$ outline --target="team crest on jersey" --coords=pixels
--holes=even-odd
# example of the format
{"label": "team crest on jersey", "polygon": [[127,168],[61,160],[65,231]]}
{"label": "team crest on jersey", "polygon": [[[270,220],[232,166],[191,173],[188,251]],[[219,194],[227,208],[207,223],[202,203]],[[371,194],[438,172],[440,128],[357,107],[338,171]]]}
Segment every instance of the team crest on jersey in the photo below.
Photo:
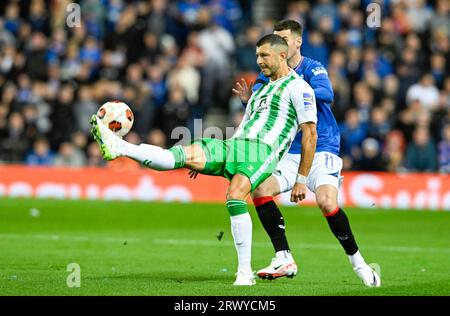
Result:
{"label": "team crest on jersey", "polygon": [[312,110],[313,106],[313,95],[309,93],[303,93],[303,97],[304,105],[306,111],[308,110]]}
{"label": "team crest on jersey", "polygon": [[259,103],[259,105],[256,109],[256,111],[260,112],[266,109],[268,106],[266,102],[266,97],[263,97]]}

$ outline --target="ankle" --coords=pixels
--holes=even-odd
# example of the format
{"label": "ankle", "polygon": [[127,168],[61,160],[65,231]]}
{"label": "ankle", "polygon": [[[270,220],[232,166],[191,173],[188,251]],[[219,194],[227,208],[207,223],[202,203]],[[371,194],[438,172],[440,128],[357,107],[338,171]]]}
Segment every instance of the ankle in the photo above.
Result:
{"label": "ankle", "polygon": [[293,257],[290,251],[291,250],[283,250],[281,251],[277,251],[275,255],[277,259],[281,259],[287,261],[293,261]]}

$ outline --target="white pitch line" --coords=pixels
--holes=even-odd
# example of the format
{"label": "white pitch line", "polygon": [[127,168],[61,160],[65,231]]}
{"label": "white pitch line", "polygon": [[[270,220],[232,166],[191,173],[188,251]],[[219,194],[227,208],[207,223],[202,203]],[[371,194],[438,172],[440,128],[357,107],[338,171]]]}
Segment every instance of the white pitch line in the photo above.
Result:
{"label": "white pitch line", "polygon": [[[392,252],[400,252],[411,253],[409,252],[422,253],[424,252],[429,253],[450,253],[450,248],[422,247],[394,246],[371,246],[370,249]],[[160,244],[168,244],[175,245],[212,246],[227,245],[234,246],[233,242],[229,241],[196,240],[188,240],[166,239],[154,239],[152,242]],[[294,248],[305,248],[334,249],[339,249],[340,245],[326,244],[296,243],[289,244]],[[270,247],[270,243],[260,242],[253,242],[251,246],[258,247]]]}

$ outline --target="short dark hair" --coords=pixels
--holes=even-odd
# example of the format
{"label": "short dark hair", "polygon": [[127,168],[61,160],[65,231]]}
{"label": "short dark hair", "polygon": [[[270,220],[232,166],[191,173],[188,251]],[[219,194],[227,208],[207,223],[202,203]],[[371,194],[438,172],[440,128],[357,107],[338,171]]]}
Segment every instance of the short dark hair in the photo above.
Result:
{"label": "short dark hair", "polygon": [[274,23],[273,30],[274,31],[292,30],[291,31],[292,33],[296,33],[301,36],[302,36],[303,30],[303,26],[299,22],[292,20],[282,20]]}
{"label": "short dark hair", "polygon": [[257,43],[256,42],[256,47],[259,47],[263,45],[268,43],[272,46],[279,45],[286,47],[287,50],[288,46],[288,45],[285,39],[278,35],[272,34],[268,34],[259,39]]}

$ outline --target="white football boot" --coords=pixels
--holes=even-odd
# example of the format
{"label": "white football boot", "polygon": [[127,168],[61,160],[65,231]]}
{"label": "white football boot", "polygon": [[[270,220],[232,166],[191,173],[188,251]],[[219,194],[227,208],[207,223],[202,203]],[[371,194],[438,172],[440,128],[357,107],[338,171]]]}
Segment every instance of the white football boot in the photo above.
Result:
{"label": "white football boot", "polygon": [[277,256],[273,258],[269,266],[258,271],[257,274],[259,278],[271,280],[278,278],[283,277],[293,278],[297,273],[298,269],[296,264],[292,257],[288,258],[284,256]]}
{"label": "white football boot", "polygon": [[99,118],[94,114],[91,118],[90,122],[92,126],[91,133],[93,137],[99,145],[102,156],[104,160],[113,160],[121,156],[118,151],[118,146],[121,139],[116,135],[107,127],[103,124]]}
{"label": "white football boot", "polygon": [[372,287],[380,287],[381,285],[381,279],[377,272],[371,267],[367,264],[366,266],[358,268],[353,268],[353,269],[357,275],[363,282],[365,286]]}
{"label": "white football boot", "polygon": [[236,275],[236,279],[233,285],[238,286],[252,286],[256,284],[255,278],[253,272],[249,272],[241,270],[240,270],[234,275]]}

